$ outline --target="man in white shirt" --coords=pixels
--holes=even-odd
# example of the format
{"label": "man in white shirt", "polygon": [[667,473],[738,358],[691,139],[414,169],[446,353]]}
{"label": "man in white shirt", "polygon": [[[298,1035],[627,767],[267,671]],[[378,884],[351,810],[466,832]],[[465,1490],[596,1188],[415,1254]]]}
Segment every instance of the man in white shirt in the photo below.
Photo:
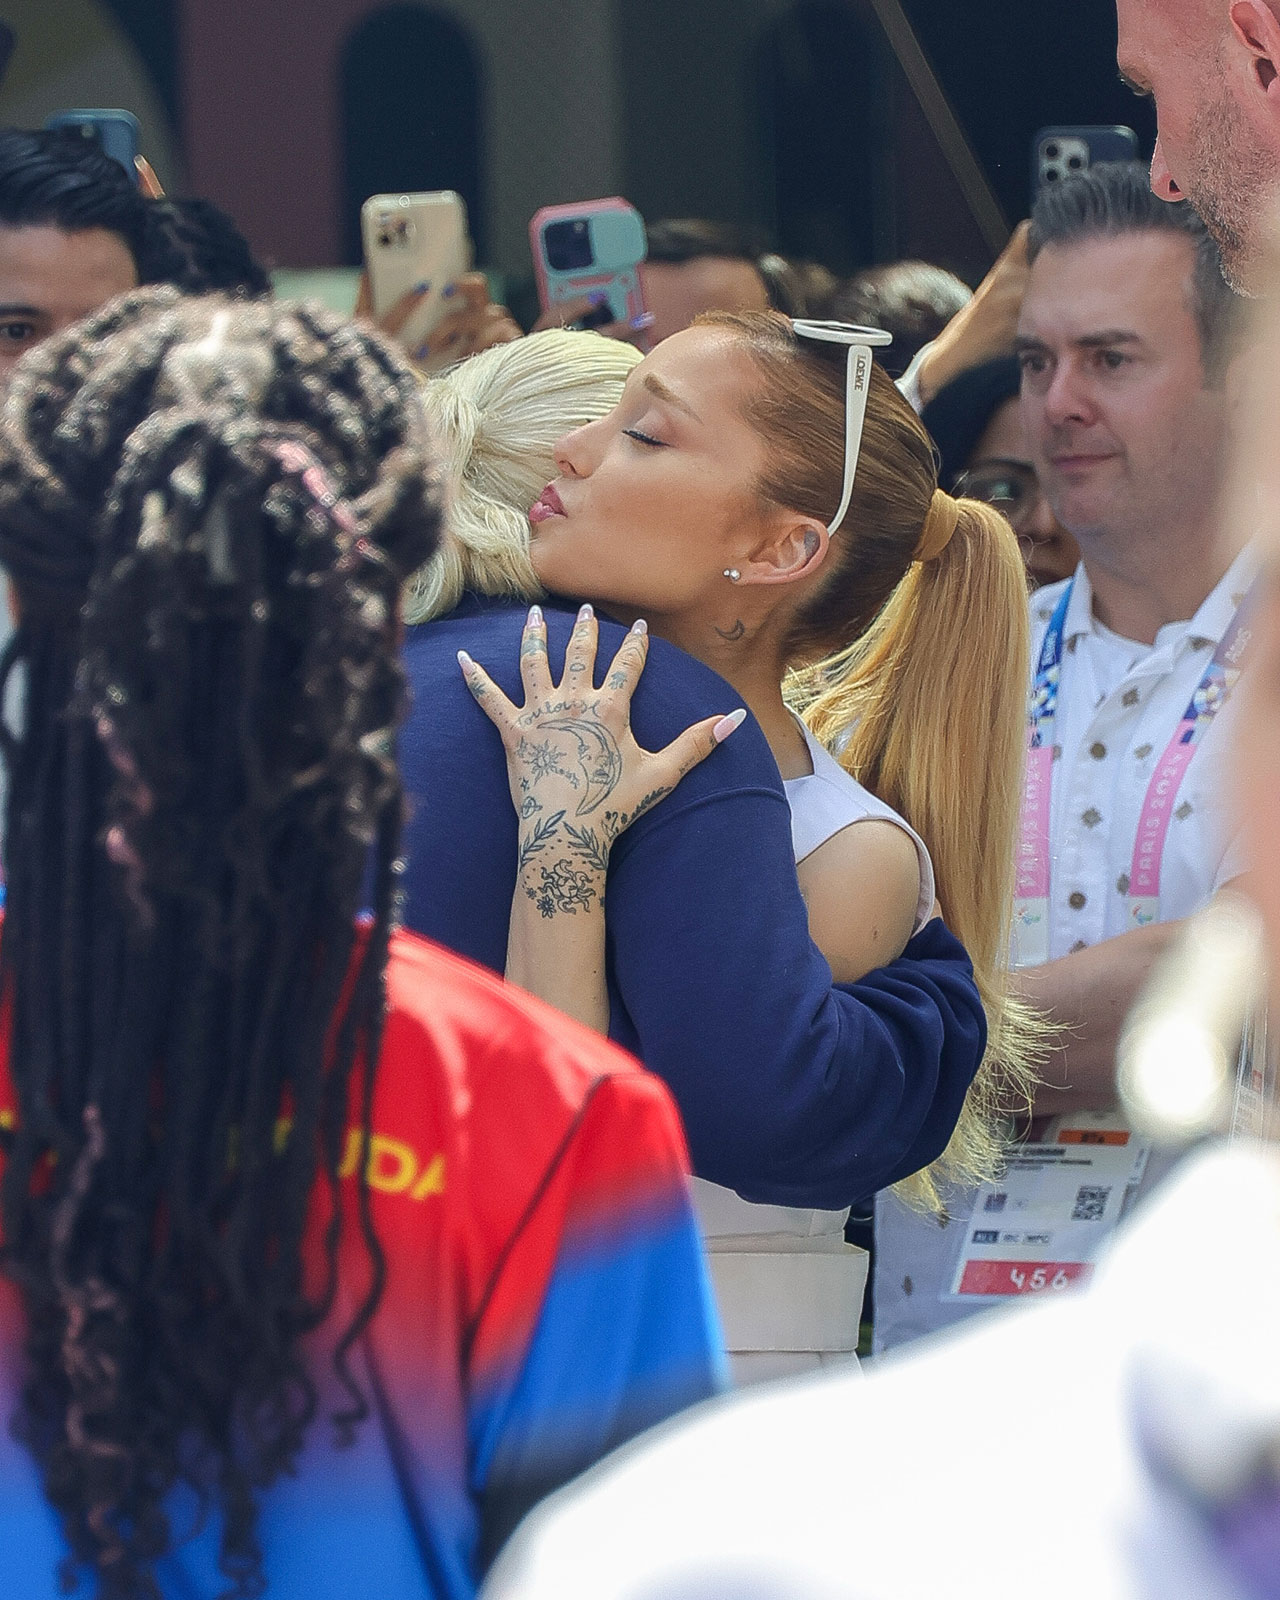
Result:
{"label": "man in white shirt", "polygon": [[1033,596],[1033,671],[1056,609],[1066,601],[1050,791],[1048,927],[1038,940],[1019,927],[1024,995],[1071,1029],[1052,1076],[1061,1093],[1039,1110],[1111,1105],[1117,1027],[1177,920],[1196,910],[1243,867],[1231,850],[1222,804],[1220,751],[1228,717],[1209,721],[1180,774],[1158,864],[1158,907],[1136,905],[1135,846],[1153,778],[1244,599],[1253,571],[1241,528],[1218,517],[1227,450],[1238,303],[1222,281],[1219,255],[1193,210],[1157,202],[1135,164],[1096,169],[1047,192],[1037,204],[1030,239],[1031,273],[1019,325],[1023,416],[1038,473],[1059,518],[1080,543],[1083,560],[1074,579]]}
{"label": "man in white shirt", "polygon": [[[1075,577],[1032,596],[1032,666],[1038,681],[1037,751],[1031,751],[1014,949],[1021,993],[1063,1029],[1034,1110],[1041,1117],[1109,1110],[1115,1102],[1114,1057],[1120,1025],[1156,958],[1176,934],[1176,926],[1243,870],[1221,802],[1222,746],[1229,733],[1229,700],[1248,631],[1241,612],[1254,564],[1237,526],[1223,527],[1217,514],[1228,447],[1238,303],[1222,278],[1218,249],[1191,208],[1163,205],[1138,164],[1103,166],[1043,191],[1033,213],[1028,252],[1031,265],[1019,323],[1023,422],[1037,474],[1058,519],[1077,538],[1083,558]],[[955,1195],[952,1227],[910,1214],[891,1196],[877,1200],[876,1349],[880,1351],[991,1305],[988,1296],[953,1294],[972,1196]],[[1186,717],[1197,695],[1206,715]],[[1044,715],[1048,692],[1056,695],[1056,712]],[[1057,1263],[1057,1239],[1042,1246]]]}

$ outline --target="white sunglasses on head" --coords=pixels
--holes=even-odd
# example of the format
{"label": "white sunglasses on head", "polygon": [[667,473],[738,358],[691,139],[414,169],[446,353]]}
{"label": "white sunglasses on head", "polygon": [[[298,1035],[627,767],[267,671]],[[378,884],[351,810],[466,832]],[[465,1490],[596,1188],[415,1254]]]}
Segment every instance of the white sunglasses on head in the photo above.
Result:
{"label": "white sunglasses on head", "polygon": [[797,336],[847,347],[846,422],[843,489],[839,508],[828,526],[828,533],[835,534],[849,507],[856,475],[869,392],[869,382],[873,348],[882,348],[892,344],[893,336],[887,331],[841,322],[799,319],[792,319],[792,328]]}

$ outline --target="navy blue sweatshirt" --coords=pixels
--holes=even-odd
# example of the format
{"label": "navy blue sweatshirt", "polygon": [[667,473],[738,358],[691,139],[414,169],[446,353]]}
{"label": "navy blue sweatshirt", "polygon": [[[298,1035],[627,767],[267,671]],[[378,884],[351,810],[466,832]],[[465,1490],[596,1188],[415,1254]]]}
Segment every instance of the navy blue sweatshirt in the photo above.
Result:
{"label": "navy blue sweatshirt", "polygon": [[[607,883],[607,960],[612,1036],[668,1083],[683,1114],[695,1172],[758,1202],[836,1209],[855,1202],[935,1160],[947,1143],[985,1046],[985,1020],[967,955],[938,919],[915,936],[901,959],[852,985],[839,987],[811,938],[793,861],[789,809],[775,761],[757,724],[751,719],[615,843]],[[408,629],[404,655],[414,698],[400,747],[409,801],[406,925],[501,973],[504,967],[517,855],[517,828],[500,737],[465,688],[455,652],[466,648],[515,702],[523,703],[517,660],[525,607],[469,598],[447,618]],[[655,638],[631,713],[640,746],[658,750],[693,722],[736,707],[736,694],[717,674],[675,647]],[[546,608],[552,673],[558,675],[574,613]],[[623,627],[601,620],[598,682],[625,633]]]}

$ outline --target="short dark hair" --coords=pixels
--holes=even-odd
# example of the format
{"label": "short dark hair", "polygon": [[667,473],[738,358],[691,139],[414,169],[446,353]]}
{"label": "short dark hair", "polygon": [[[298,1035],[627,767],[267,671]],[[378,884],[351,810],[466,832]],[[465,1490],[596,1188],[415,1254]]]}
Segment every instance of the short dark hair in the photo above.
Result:
{"label": "short dark hair", "polygon": [[677,265],[708,258],[742,261],[758,268],[757,254],[744,231],[732,224],[701,218],[665,219],[647,226],[648,262]]}
{"label": "short dark hair", "polygon": [[1159,199],[1151,190],[1147,169],[1139,162],[1100,163],[1040,190],[1032,209],[1028,254],[1032,263],[1047,246],[1068,246],[1092,239],[1118,237],[1132,233],[1159,232],[1185,236],[1195,254],[1192,307],[1199,331],[1203,366],[1208,382],[1218,382],[1234,354],[1241,302],[1224,279],[1220,251],[1200,216],[1188,202],[1171,204]]}
{"label": "short dark hair", "polygon": [[891,377],[898,378],[907,370],[919,350],[936,338],[971,297],[971,289],[951,271],[924,261],[908,260],[868,268],[852,277],[832,296],[832,317],[891,332],[895,343],[882,353],[881,360]]}
{"label": "short dark hair", "polygon": [[124,168],[91,143],[60,130],[40,131],[0,127],[0,227],[52,226],[70,233],[100,228],[120,236],[142,274],[149,229],[148,202]]}
{"label": "short dark hair", "polygon": [[230,216],[212,202],[200,198],[164,199],[148,201],[151,223],[144,260],[139,264],[141,283],[169,283],[188,294],[228,293],[254,299],[272,293],[271,279]]}

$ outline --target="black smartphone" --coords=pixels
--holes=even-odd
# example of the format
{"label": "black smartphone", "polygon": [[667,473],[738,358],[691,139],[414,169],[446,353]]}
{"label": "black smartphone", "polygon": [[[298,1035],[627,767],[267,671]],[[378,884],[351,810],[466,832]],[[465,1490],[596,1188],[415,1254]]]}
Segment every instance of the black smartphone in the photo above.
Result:
{"label": "black smartphone", "polygon": [[1033,139],[1031,192],[1033,199],[1043,188],[1085,171],[1097,163],[1136,160],[1139,155],[1138,136],[1130,127],[1116,126],[1074,126],[1050,127],[1039,130]]}

